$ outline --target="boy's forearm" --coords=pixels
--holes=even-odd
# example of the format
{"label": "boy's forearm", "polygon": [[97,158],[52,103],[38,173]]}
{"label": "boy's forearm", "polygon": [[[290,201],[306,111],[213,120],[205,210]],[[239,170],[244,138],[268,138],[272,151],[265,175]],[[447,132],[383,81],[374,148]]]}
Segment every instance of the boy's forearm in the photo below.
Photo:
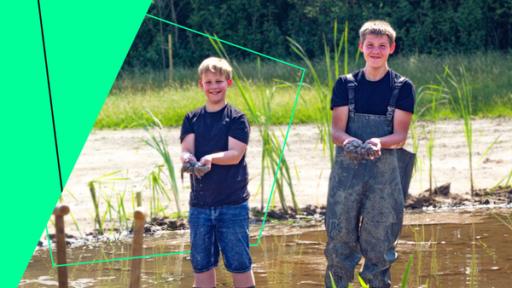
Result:
{"label": "boy's forearm", "polygon": [[342,147],[346,140],[352,139],[356,139],[344,131],[333,129],[332,132],[332,136],[333,142],[334,144]]}
{"label": "boy's forearm", "polygon": [[381,148],[384,149],[397,149],[401,148],[405,145],[407,138],[407,133],[394,133],[381,138],[380,137]]}
{"label": "boy's forearm", "polygon": [[186,162],[190,160],[192,160],[196,161],[194,156],[195,150],[194,142],[195,136],[194,134],[188,134],[183,140],[181,146],[181,157],[180,157],[182,162]]}
{"label": "boy's forearm", "polygon": [[218,165],[233,165],[238,164],[243,156],[243,154],[238,151],[234,150],[226,150],[228,151],[219,152],[211,154],[204,156],[210,158],[212,163]]}

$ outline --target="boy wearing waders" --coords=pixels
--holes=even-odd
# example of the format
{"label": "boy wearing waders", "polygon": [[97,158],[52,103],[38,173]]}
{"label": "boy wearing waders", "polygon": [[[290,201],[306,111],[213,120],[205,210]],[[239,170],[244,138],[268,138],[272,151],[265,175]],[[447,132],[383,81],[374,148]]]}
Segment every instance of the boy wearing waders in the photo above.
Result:
{"label": "boy wearing waders", "polygon": [[215,287],[216,283],[215,267],[218,265],[219,255],[222,251],[225,268],[232,273],[234,287],[254,287],[254,279],[251,266],[252,262],[249,250],[249,243],[248,172],[245,156],[250,130],[248,122],[244,114],[226,102],[226,92],[228,87],[232,85],[232,68],[225,59],[210,57],[203,61],[198,68],[199,86],[207,98],[205,105],[186,114],[182,124],[180,138],[182,146],[181,162],[190,167],[201,167],[191,172],[191,186],[189,218],[191,245],[191,260],[194,273],[194,287],[207,288]]}
{"label": "boy wearing waders", "polygon": [[332,116],[332,135],[336,148],[336,159],[330,175],[326,219],[326,229],[328,238],[325,253],[328,263],[325,279],[325,287],[331,287],[331,275],[338,288],[347,287],[354,277],[354,269],[363,256],[364,262],[360,275],[371,288],[391,287],[390,267],[397,257],[395,246],[402,224],[404,204],[404,196],[408,188],[414,155],[400,148],[404,145],[412,115],[414,106],[414,88],[411,82],[388,68],[387,57],[395,51],[395,32],[386,21],[370,21],[361,26],[359,46],[366,63],[363,69],[339,78],[334,86],[331,102]]}

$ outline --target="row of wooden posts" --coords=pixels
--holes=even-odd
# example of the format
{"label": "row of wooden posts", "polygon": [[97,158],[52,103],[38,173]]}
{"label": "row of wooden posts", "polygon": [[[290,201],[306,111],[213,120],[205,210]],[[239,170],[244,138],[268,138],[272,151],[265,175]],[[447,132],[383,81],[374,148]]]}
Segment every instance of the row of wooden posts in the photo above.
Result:
{"label": "row of wooden posts", "polygon": [[[66,262],[66,245],[64,221],[64,216],[68,214],[71,211],[67,205],[60,205],[54,209],[54,213],[56,230],[57,262],[58,276],[58,288],[68,288],[68,276]],[[134,221],[132,247],[131,256],[142,256],[143,250],[143,239],[145,220],[146,216],[142,208],[137,208],[134,213]],[[131,259],[130,280],[129,288],[136,288],[140,287],[142,258]]]}

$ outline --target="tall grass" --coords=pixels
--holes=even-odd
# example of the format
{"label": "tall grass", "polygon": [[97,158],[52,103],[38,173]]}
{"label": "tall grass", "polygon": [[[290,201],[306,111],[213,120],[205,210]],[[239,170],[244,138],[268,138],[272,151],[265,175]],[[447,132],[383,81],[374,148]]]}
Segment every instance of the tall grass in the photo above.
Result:
{"label": "tall grass", "polygon": [[468,156],[471,198],[474,194],[473,159],[473,136],[472,121],[473,109],[472,105],[473,97],[471,83],[468,75],[464,67],[465,66],[459,66],[459,75],[457,76],[451,72],[449,68],[446,65],[443,77],[439,78],[442,84],[450,95],[451,108],[463,119],[464,127],[464,133],[468,151]]}
{"label": "tall grass", "polygon": [[321,77],[316,66],[298,42],[288,37],[291,49],[298,55],[307,66],[312,77],[312,84],[310,84],[313,89],[316,100],[319,104],[316,108],[316,113],[318,122],[316,124],[324,152],[328,147],[328,154],[332,165],[334,161],[334,144],[332,140],[331,129],[332,116],[330,112],[330,98],[334,84],[337,79],[340,75],[340,59],[342,50],[344,46],[343,69],[343,74],[348,73],[348,22],[345,22],[344,30],[340,37],[338,30],[337,19],[333,25],[333,38],[332,47],[328,44],[324,34],[323,38],[325,69],[325,76]]}
{"label": "tall grass", "polygon": [[[168,144],[163,135],[163,127],[158,118],[156,118],[149,110],[148,113],[151,117],[153,121],[146,129],[149,138],[144,140],[147,145],[155,150],[161,157],[167,171],[167,177],[170,188],[173,194],[177,212],[179,217],[181,217],[181,212],[179,194],[179,192],[175,172],[175,168],[168,149]],[[150,178],[151,187],[161,192],[170,202],[171,200],[165,189],[164,183],[161,179],[162,172],[158,170],[157,174],[153,173]]]}
{"label": "tall grass", "polygon": [[431,242],[430,240],[431,248],[431,253],[430,270],[430,274],[433,278],[434,276],[434,281],[431,282],[430,279],[427,283],[427,287],[430,287],[430,284],[435,283],[434,287],[438,287],[440,286],[438,274],[438,270],[437,249],[437,243],[439,228],[439,226],[433,227],[435,226],[431,226]]}
{"label": "tall grass", "polygon": [[[94,208],[94,221],[99,235],[104,235],[104,225],[107,218],[114,219],[114,212],[117,216],[117,220],[119,221],[120,227],[128,225],[128,219],[124,205],[124,197],[125,193],[118,193],[114,191],[116,193],[107,193],[109,192],[102,193],[101,188],[105,186],[105,184],[112,184],[118,181],[124,181],[129,179],[119,175],[121,171],[112,171],[89,181],[88,186]],[[102,214],[100,210],[100,203],[102,199],[106,206]],[[112,199],[112,194],[117,196],[115,204]],[[109,189],[113,191],[113,188]]]}
{"label": "tall grass", "polygon": [[437,85],[428,85],[420,87],[426,91],[425,94],[431,97],[431,103],[429,108],[432,122],[429,128],[427,139],[426,149],[428,160],[428,167],[429,189],[429,195],[432,196],[434,190],[433,161],[434,150],[435,142],[435,137],[437,125],[438,117],[438,105],[444,103],[446,99],[442,99],[447,97],[445,91],[444,87]]}
{"label": "tall grass", "polygon": [[[428,137],[426,148],[428,160],[429,189],[429,195],[432,196],[434,190],[433,177],[433,158],[434,146],[435,136],[437,121],[437,116],[434,116],[434,118],[433,122],[430,127]],[[432,97],[432,114],[436,114],[436,96]]]}
{"label": "tall grass", "polygon": [[413,265],[414,257],[413,255],[410,255],[404,271],[403,273],[400,287],[403,288],[407,288],[408,286],[409,277],[412,265]]}
{"label": "tall grass", "polygon": [[[150,218],[156,217],[158,215],[164,215],[165,217],[166,208],[160,200],[162,196],[170,202],[172,200],[167,190],[166,185],[164,181],[163,170],[163,166],[159,165],[160,166],[156,166],[154,170],[150,172],[148,176],[147,175],[149,189],[151,193],[150,204]],[[178,210],[178,216],[181,217],[181,212],[182,211]]]}
{"label": "tall grass", "polygon": [[420,276],[423,268],[423,249],[425,241],[425,230],[423,225],[416,225],[411,227],[414,236],[415,248],[415,257],[416,261],[415,270],[415,283],[414,287],[421,287],[422,283],[421,282]]}

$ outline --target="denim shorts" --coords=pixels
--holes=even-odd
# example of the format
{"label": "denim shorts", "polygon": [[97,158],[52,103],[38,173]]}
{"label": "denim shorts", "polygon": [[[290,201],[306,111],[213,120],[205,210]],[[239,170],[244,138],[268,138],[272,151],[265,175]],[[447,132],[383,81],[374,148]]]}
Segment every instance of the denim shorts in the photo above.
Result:
{"label": "denim shorts", "polygon": [[251,270],[252,261],[249,249],[249,212],[248,201],[241,204],[207,208],[200,208],[190,207],[189,214],[189,220],[191,243],[191,260],[193,269],[195,273],[200,273],[205,272],[217,266],[220,252],[222,252],[225,266],[228,271],[232,273],[243,273]]}

